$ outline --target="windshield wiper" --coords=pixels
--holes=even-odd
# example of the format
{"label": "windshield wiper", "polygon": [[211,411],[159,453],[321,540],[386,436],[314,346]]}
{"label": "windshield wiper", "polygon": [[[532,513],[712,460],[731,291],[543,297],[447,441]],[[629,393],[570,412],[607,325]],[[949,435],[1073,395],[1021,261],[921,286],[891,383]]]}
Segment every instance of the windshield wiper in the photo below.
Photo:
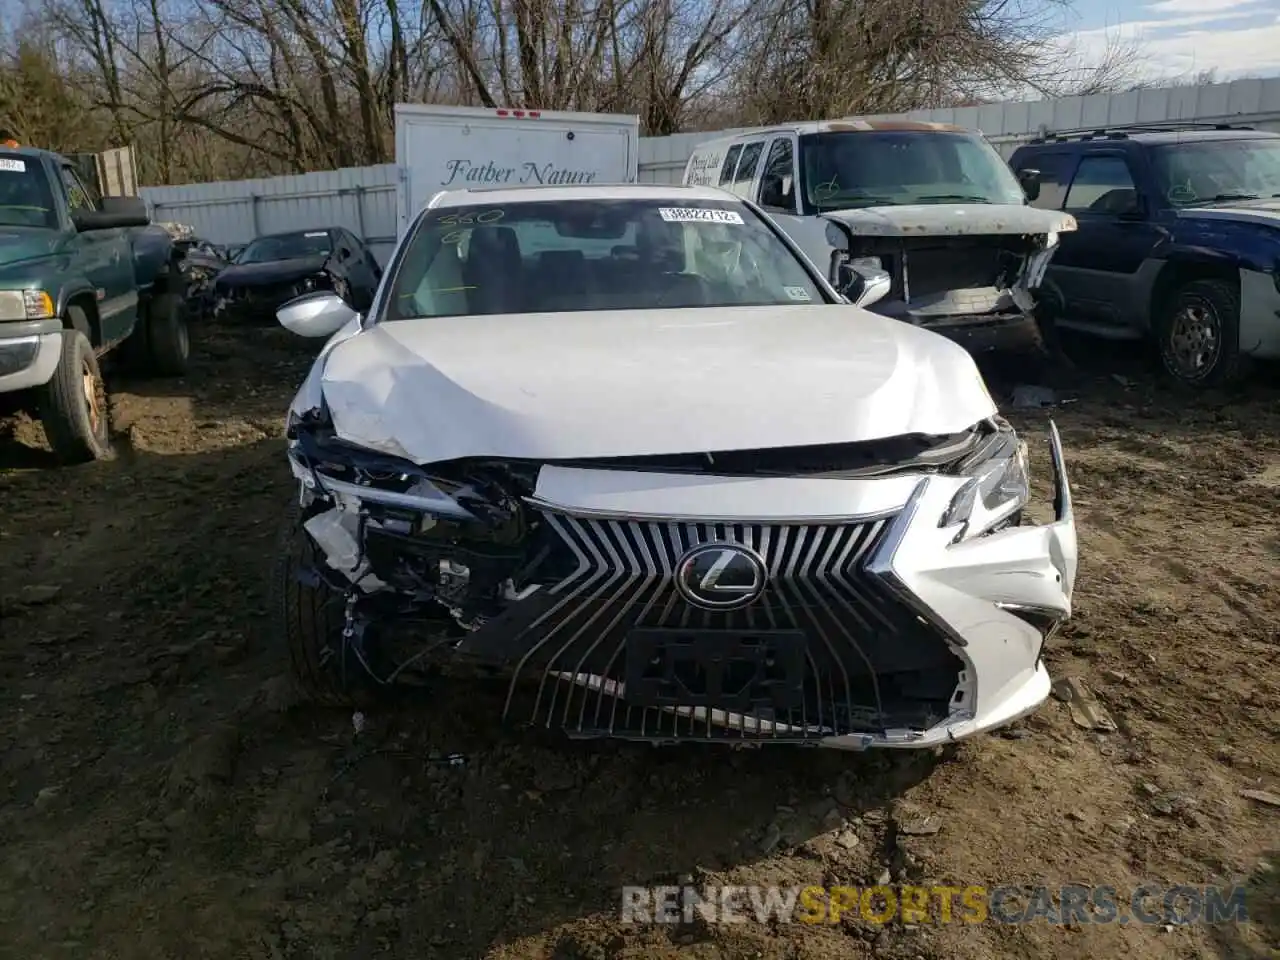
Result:
{"label": "windshield wiper", "polygon": [[821,210],[835,211],[846,208],[848,204],[858,203],[893,204],[893,197],[865,194],[849,193],[824,198],[820,201],[814,201],[814,206]]}
{"label": "windshield wiper", "polygon": [[1194,201],[1194,204],[1235,201],[1240,200],[1256,200],[1261,198],[1258,194],[1237,193],[1221,193],[1208,198],[1202,198]]}
{"label": "windshield wiper", "polygon": [[923,201],[943,201],[964,202],[985,203],[990,204],[992,201],[988,198],[980,196],[957,194],[940,194],[936,195],[924,195],[918,198]]}

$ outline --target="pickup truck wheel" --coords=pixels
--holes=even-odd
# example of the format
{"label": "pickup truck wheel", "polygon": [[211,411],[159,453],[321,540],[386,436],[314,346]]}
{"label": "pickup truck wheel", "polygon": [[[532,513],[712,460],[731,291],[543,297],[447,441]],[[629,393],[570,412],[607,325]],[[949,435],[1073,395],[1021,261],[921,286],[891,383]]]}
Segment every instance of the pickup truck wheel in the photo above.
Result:
{"label": "pickup truck wheel", "polygon": [[51,379],[38,392],[39,415],[49,443],[58,459],[67,464],[80,463],[111,458],[107,394],[97,359],[88,338],[78,330],[68,329],[63,332],[60,360]]}
{"label": "pickup truck wheel", "polygon": [[1219,386],[1240,380],[1246,373],[1246,358],[1239,350],[1240,297],[1234,284],[1220,280],[1197,280],[1182,285],[1168,298],[1156,321],[1156,344],[1163,367],[1168,376],[1184,386],[1201,387]]}
{"label": "pickup truck wheel", "polygon": [[187,370],[190,350],[189,335],[183,298],[177,294],[166,292],[158,295],[150,301],[145,319],[145,339],[148,371],[160,376],[182,376]]}
{"label": "pickup truck wheel", "polygon": [[325,583],[306,583],[300,578],[307,571],[325,566],[325,560],[302,525],[301,511],[295,502],[285,521],[276,574],[279,626],[288,650],[292,675],[301,696],[310,702],[326,706],[367,705],[372,699],[372,679],[342,636],[345,620],[345,600],[342,594]]}

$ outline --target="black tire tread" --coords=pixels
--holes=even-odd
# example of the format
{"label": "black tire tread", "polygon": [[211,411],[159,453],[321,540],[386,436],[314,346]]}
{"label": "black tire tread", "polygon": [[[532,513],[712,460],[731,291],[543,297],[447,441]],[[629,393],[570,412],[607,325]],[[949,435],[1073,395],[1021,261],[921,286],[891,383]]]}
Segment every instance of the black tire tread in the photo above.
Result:
{"label": "black tire tread", "polygon": [[[1249,374],[1249,358],[1239,350],[1239,323],[1241,300],[1237,284],[1227,280],[1215,279],[1198,279],[1186,283],[1176,288],[1163,304],[1156,333],[1158,339],[1157,348],[1161,365],[1167,377],[1177,384],[1195,389],[1235,385]],[[1217,363],[1205,377],[1198,381],[1185,381],[1170,370],[1164,360],[1164,341],[1174,313],[1182,299],[1189,295],[1201,298],[1212,304],[1221,325],[1222,346]]]}
{"label": "black tire tread", "polygon": [[147,369],[153,374],[164,377],[182,376],[188,370],[189,350],[189,338],[187,350],[182,347],[184,338],[180,337],[179,331],[186,322],[183,298],[177,293],[166,291],[155,295],[149,303],[144,321],[139,325],[145,335],[145,352]]}

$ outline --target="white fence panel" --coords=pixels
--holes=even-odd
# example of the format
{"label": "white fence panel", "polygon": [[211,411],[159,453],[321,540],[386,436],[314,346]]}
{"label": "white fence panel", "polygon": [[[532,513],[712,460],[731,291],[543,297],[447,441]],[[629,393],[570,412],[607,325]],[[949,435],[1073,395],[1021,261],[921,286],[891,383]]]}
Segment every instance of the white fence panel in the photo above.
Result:
{"label": "white fence panel", "polygon": [[166,187],[144,187],[138,192],[148,203],[155,221],[175,221],[192,225],[198,235],[217,243],[243,243],[263,234],[343,225],[365,240],[379,260],[384,261],[395,243],[397,168],[392,164],[263,179]]}

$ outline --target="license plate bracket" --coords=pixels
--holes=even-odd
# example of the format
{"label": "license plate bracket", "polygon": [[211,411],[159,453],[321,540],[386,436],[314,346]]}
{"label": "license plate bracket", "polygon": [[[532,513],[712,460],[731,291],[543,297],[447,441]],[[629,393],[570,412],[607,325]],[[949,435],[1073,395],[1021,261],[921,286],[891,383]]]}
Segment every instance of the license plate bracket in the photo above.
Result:
{"label": "license plate bracket", "polygon": [[625,666],[625,699],[630,704],[643,707],[704,707],[748,714],[763,709],[782,710],[799,709],[803,704],[806,657],[806,636],[801,630],[721,630],[657,628],[632,630],[627,636]]}

